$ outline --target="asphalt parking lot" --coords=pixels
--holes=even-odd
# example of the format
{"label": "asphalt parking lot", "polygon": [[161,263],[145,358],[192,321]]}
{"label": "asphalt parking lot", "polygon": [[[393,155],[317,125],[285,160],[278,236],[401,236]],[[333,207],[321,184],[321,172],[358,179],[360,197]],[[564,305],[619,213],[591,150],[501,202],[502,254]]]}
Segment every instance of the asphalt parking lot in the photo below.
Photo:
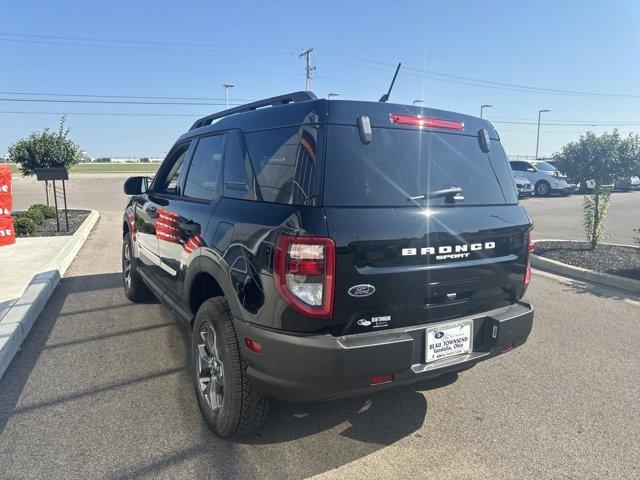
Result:
{"label": "asphalt parking lot", "polygon": [[[121,190],[123,175],[77,175],[68,182],[70,206],[100,209],[101,218],[0,383],[0,478],[305,478],[316,475],[328,478],[535,478],[640,478],[640,419],[637,414],[640,391],[640,360],[638,356],[640,299],[624,293],[536,273],[530,291],[537,310],[533,332],[524,346],[463,373],[403,389],[360,398],[304,405],[273,402],[270,415],[260,434],[235,443],[213,437],[201,419],[187,372],[187,334],[160,303],[130,304],[122,292],[120,272],[120,227],[125,197]],[[581,238],[581,197],[524,200],[524,204],[535,220],[537,238]],[[637,225],[640,193],[614,194],[608,225],[611,242],[630,243]],[[15,209],[43,200],[42,186],[29,178],[14,180]]]}

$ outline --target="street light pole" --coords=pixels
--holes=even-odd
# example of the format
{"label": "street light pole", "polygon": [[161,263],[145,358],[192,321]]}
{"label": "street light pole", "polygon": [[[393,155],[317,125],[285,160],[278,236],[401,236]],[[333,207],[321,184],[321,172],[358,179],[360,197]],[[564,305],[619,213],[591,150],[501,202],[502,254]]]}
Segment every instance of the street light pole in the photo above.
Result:
{"label": "street light pole", "polygon": [[537,133],[536,148],[535,157],[536,161],[538,159],[539,143],[540,131],[541,117],[541,113],[547,112],[551,111],[547,109],[541,109],[543,110],[539,110],[538,115]]}
{"label": "street light pole", "polygon": [[413,100],[413,106],[415,106],[420,103],[420,104],[425,102],[424,101],[419,99],[415,99],[417,100]]}
{"label": "street light pole", "polygon": [[486,105],[481,105],[480,112],[480,118],[483,118],[483,112],[484,108],[488,108],[492,107],[492,105],[484,104]]}
{"label": "street light pole", "polygon": [[234,87],[234,84],[229,83],[225,83],[224,85],[223,83],[225,98],[225,106],[227,110],[229,108],[228,97],[228,89]]}
{"label": "street light pole", "polygon": [[341,93],[331,92],[329,93],[328,94],[328,100],[329,100],[333,97],[339,96],[340,94]]}

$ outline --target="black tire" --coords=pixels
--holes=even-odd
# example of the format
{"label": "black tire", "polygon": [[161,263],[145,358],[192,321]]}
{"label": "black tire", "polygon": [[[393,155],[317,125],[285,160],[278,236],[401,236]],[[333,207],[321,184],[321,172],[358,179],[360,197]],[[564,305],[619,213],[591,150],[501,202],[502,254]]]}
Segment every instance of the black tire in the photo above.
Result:
{"label": "black tire", "polygon": [[551,188],[549,183],[546,181],[542,180],[535,184],[535,192],[537,196],[542,196],[540,197],[549,196],[551,192]]}
{"label": "black tire", "polygon": [[224,438],[236,437],[249,434],[259,428],[265,419],[268,406],[268,397],[251,385],[246,374],[247,365],[242,355],[227,302],[221,297],[207,299],[198,309],[192,330],[191,353],[192,374],[198,403],[201,413],[210,430],[217,435]]}
{"label": "black tire", "polygon": [[139,275],[136,266],[136,260],[132,254],[132,247],[130,235],[128,231],[123,237],[122,260],[123,284],[126,297],[131,301],[136,303],[148,301],[152,297],[152,293]]}

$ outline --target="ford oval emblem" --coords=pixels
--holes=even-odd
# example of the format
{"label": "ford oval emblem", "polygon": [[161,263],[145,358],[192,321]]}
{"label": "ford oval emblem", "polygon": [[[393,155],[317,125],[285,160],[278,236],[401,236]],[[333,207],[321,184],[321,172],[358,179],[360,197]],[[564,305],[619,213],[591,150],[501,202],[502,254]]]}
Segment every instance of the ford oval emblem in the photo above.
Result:
{"label": "ford oval emblem", "polygon": [[436,332],[434,336],[435,336],[436,339],[442,339],[440,338],[444,337],[444,332],[440,331]]}
{"label": "ford oval emblem", "polygon": [[375,292],[375,287],[369,284],[361,284],[353,286],[348,289],[348,294],[353,297],[365,297],[370,295]]}

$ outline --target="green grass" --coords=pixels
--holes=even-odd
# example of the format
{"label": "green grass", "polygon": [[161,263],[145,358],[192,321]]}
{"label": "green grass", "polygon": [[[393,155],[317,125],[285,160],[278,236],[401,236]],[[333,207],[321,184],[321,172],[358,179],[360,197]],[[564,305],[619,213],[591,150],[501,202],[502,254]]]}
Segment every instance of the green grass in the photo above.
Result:
{"label": "green grass", "polygon": [[124,164],[95,164],[97,163],[90,164],[86,164],[77,164],[71,168],[71,173],[76,173],[80,174],[85,173],[155,173],[160,165],[156,163]]}
{"label": "green grass", "polygon": [[[126,164],[113,164],[83,163],[75,165],[71,169],[71,173],[81,174],[86,173],[151,173],[155,174],[160,164],[156,163]],[[12,173],[21,173],[17,164],[9,164],[11,168]]]}

